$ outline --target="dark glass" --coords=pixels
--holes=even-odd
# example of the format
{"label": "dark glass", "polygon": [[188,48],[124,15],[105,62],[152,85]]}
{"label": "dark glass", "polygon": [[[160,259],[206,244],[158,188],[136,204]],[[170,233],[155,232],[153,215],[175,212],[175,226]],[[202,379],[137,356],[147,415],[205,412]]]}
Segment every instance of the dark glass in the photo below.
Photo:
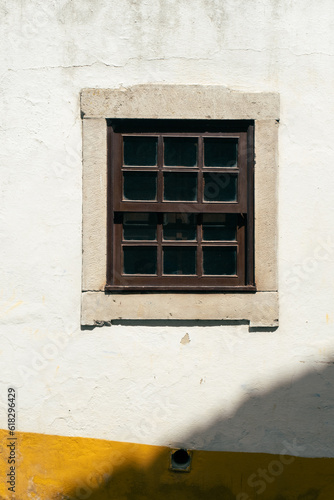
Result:
{"label": "dark glass", "polygon": [[237,167],[238,149],[238,140],[230,138],[229,139],[219,138],[204,138],[204,165],[208,167]]}
{"label": "dark glass", "polygon": [[223,240],[234,241],[236,240],[237,218],[236,214],[203,214],[203,240]]}
{"label": "dark glass", "polygon": [[195,214],[179,213],[181,214],[169,213],[165,213],[163,220],[163,240],[196,240],[196,218]]}
{"label": "dark glass", "polygon": [[150,172],[142,171],[140,172],[123,172],[124,188],[124,199],[129,200],[156,200],[157,184],[157,172]]}
{"label": "dark glass", "polygon": [[192,275],[196,274],[196,247],[163,247],[163,274],[180,275]]}
{"label": "dark glass", "polygon": [[173,201],[193,201],[197,200],[197,173],[171,172],[164,172],[164,200]]}
{"label": "dark glass", "polygon": [[236,247],[203,247],[203,275],[236,275],[236,263],[237,251]]}
{"label": "dark glass", "polygon": [[157,217],[155,213],[124,213],[123,218],[123,236],[124,240],[156,240],[157,222]]}
{"label": "dark glass", "polygon": [[237,174],[221,173],[204,173],[204,201],[217,202],[228,202],[237,200]]}
{"label": "dark glass", "polygon": [[192,167],[196,166],[197,162],[197,145],[198,139],[196,138],[187,137],[177,138],[172,137],[170,138],[164,138],[164,166],[187,166]]}
{"label": "dark glass", "polygon": [[157,145],[158,139],[155,137],[123,137],[124,153],[124,165],[135,166],[153,166],[157,164]]}
{"label": "dark glass", "polygon": [[156,274],[157,264],[157,247],[123,247],[123,270],[124,274]]}

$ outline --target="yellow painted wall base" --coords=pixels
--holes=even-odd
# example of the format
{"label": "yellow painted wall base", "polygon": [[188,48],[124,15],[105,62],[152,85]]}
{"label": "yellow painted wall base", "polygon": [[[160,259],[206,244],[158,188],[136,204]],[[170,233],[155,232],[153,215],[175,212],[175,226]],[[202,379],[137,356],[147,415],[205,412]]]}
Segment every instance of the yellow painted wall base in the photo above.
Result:
{"label": "yellow painted wall base", "polygon": [[10,449],[8,431],[0,430],[1,454],[1,468],[0,499],[31,500],[144,500],[148,499],[157,500],[204,500],[251,500],[255,499],[268,500],[334,500],[334,458],[305,458],[264,454],[194,451],[192,457],[192,467],[190,473],[169,471],[170,448],[91,439],[86,438],[54,436],[28,433],[16,433],[15,451],[16,455],[15,473],[16,485],[15,495],[8,491],[7,474],[9,470],[8,458]]}

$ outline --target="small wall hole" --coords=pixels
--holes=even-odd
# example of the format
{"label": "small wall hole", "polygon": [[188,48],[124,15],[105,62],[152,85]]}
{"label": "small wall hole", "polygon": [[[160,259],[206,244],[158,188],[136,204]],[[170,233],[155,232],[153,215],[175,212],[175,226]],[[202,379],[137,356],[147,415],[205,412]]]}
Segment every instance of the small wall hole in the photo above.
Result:
{"label": "small wall hole", "polygon": [[171,469],[174,470],[183,471],[187,471],[187,473],[190,469],[191,461],[191,455],[187,450],[183,449],[179,449],[171,453]]}

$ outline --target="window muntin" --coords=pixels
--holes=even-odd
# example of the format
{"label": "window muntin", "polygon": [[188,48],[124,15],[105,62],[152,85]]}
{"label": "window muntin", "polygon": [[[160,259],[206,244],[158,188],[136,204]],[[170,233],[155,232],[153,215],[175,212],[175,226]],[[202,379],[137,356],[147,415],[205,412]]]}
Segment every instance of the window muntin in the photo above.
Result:
{"label": "window muntin", "polygon": [[243,124],[238,131],[233,123],[230,131],[229,124],[220,122],[221,131],[209,130],[208,122],[203,130],[196,130],[196,122],[192,122],[192,132],[183,132],[188,123],[173,124],[170,131],[165,131],[166,122],[153,121],[151,128],[145,130],[145,120],[122,120],[123,124],[110,122],[108,128],[109,183],[108,204],[108,272],[106,290],[121,289],[209,289],[253,289],[253,214],[252,210],[253,196],[253,159],[252,142],[253,126],[248,122]]}

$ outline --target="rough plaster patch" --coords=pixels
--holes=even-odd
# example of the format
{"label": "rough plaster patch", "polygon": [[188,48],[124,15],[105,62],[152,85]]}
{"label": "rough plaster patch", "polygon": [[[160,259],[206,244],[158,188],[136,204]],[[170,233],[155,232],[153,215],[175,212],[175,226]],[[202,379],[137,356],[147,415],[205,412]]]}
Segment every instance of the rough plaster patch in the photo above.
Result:
{"label": "rough plaster patch", "polygon": [[186,333],[182,338],[180,342],[182,345],[186,345],[186,344],[190,343],[190,338],[188,333]]}

